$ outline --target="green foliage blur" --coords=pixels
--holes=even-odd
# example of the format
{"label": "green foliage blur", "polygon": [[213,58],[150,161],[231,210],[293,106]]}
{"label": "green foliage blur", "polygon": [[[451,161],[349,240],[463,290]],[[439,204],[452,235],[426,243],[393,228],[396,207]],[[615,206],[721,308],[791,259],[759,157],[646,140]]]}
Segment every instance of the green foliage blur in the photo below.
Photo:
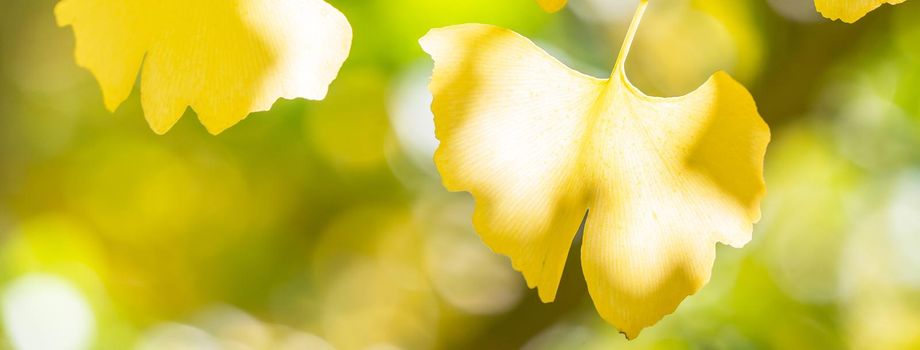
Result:
{"label": "green foliage blur", "polygon": [[257,113],[215,138],[207,133],[190,110],[166,136],[156,136],[145,123],[136,92],[113,114],[105,111],[97,84],[88,72],[74,65],[72,30],[54,25],[53,1],[5,0],[0,16],[0,304],[3,346],[24,349],[584,349],[820,349],[824,348],[891,349],[920,348],[920,23],[920,0],[882,8],[853,25],[823,20],[807,0],[653,0],[627,65],[631,79],[650,95],[678,95],[691,91],[716,70],[726,70],[749,87],[774,135],[766,160],[768,194],[752,242],[742,250],[720,246],[711,283],[631,343],[598,317],[588,295],[574,248],[555,304],[542,304],[505,257],[492,254],[471,229],[472,201],[468,194],[445,192],[430,158],[436,145],[426,85],[432,64],[416,43],[429,28],[471,22],[497,24],[526,35],[571,67],[602,78],[608,75],[637,0],[573,0],[560,14],[544,14],[532,0],[331,0],[348,18],[355,34],[351,53],[325,101],[280,100],[270,112]]}

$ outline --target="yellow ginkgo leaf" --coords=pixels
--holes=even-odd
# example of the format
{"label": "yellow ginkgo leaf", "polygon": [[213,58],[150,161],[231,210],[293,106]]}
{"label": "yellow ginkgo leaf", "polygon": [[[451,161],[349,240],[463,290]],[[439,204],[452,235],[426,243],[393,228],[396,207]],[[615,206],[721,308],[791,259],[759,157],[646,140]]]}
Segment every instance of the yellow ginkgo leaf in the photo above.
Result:
{"label": "yellow ginkgo leaf", "polygon": [[569,247],[584,218],[585,224],[581,258],[589,291],[601,316],[631,338],[675,309],[681,301],[707,283],[714,260],[716,241],[740,248],[751,238],[752,224],[760,219],[759,202],[765,191],[762,173],[763,161],[770,134],[747,90],[723,72],[717,73],[696,91],[678,98],[647,97],[628,81],[623,65],[646,4],[642,0],[610,79],[604,80],[589,77],[569,69],[522,36],[500,27],[472,23],[432,30],[419,42],[436,62],[431,83],[438,149],[434,159],[448,190],[471,192],[476,201],[473,224],[485,243],[495,251],[509,256],[531,288],[536,287],[543,302],[554,300]]}
{"label": "yellow ginkgo leaf", "polygon": [[864,16],[868,13],[884,4],[891,4],[893,5],[902,3],[907,0],[815,0],[815,4],[818,11],[824,16],[832,20],[840,19],[844,22],[851,23],[855,22]]}
{"label": "yellow ginkgo leaf", "polygon": [[567,0],[537,0],[538,3],[543,10],[550,13],[559,11],[561,9],[567,4]]}
{"label": "yellow ginkgo leaf", "polygon": [[107,108],[114,111],[130,94],[140,69],[141,101],[147,121],[154,131],[161,134],[169,130],[190,105],[196,112],[200,120],[211,133],[217,134],[246,117],[250,112],[268,110],[278,98],[322,99],[348,54],[351,41],[351,29],[343,14],[321,0],[64,0],[57,5],[55,12],[59,25],[73,27],[76,39],[76,59],[78,64],[90,70],[99,82]]}

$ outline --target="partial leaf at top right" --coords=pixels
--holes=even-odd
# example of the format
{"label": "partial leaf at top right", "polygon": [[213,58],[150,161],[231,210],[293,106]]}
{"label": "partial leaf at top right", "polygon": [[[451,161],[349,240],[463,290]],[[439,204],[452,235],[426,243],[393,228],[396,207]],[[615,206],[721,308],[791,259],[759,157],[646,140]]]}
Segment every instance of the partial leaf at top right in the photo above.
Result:
{"label": "partial leaf at top right", "polygon": [[839,19],[844,22],[849,23],[854,23],[868,13],[876,9],[885,4],[897,5],[907,0],[815,0],[816,9],[824,16],[830,19],[835,20]]}

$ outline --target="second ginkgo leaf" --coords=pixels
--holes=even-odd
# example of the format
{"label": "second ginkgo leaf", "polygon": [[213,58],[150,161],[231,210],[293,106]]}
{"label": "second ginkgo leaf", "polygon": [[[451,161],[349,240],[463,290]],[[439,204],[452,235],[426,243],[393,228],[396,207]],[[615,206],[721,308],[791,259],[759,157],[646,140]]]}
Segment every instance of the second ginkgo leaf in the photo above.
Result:
{"label": "second ginkgo leaf", "polygon": [[696,91],[678,98],[647,97],[628,81],[623,65],[648,2],[641,1],[609,80],[601,80],[573,71],[518,34],[496,26],[469,24],[432,30],[419,42],[435,61],[431,85],[437,137],[441,142],[434,159],[447,189],[471,192],[476,201],[473,225],[485,243],[497,252],[508,256],[545,303],[554,300],[570,245],[583,219],[585,223],[581,257],[589,292],[600,315],[630,338],[675,310],[683,299],[699,290],[710,278],[717,241],[739,248],[750,241],[753,223],[760,219],[760,200],[764,194],[763,159],[771,135],[747,89],[723,72],[716,73]]}
{"label": "second ginkgo leaf", "polygon": [[54,10],[59,24],[72,26],[76,37],[75,55],[78,64],[90,70],[99,82],[107,109],[114,110],[131,94],[140,69],[141,101],[148,124],[156,133],[163,134],[175,124],[189,106],[196,111],[200,120],[211,133],[216,134],[235,124],[252,112],[268,110],[278,98],[323,99],[349,52],[352,37],[351,28],[344,15],[322,0],[210,0],[202,1],[166,0],[62,0]]}
{"label": "second ginkgo leaf", "polygon": [[[847,23],[854,23],[870,12],[886,4],[895,5],[903,3],[908,0],[814,0],[815,8],[825,17],[832,20],[840,20]],[[542,9],[548,12],[556,12],[563,8],[566,4],[568,0],[536,0]]]}
{"label": "second ginkgo leaf", "polygon": [[816,8],[821,14],[830,19],[835,20],[839,19],[844,22],[851,23],[855,22],[870,12],[885,4],[897,5],[907,0],[815,0],[815,4]]}

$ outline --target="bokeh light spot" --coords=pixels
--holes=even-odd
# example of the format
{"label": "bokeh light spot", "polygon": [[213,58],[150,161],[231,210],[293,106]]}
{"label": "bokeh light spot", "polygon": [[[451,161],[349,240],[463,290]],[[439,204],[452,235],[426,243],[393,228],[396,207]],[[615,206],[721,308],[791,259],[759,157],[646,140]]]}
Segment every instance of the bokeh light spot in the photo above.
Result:
{"label": "bokeh light spot", "polygon": [[95,333],[95,319],[91,309],[81,292],[66,280],[50,275],[33,274],[22,277],[14,281],[6,290],[3,296],[3,317],[4,325],[13,345],[19,350],[57,350],[82,349],[88,347]]}

